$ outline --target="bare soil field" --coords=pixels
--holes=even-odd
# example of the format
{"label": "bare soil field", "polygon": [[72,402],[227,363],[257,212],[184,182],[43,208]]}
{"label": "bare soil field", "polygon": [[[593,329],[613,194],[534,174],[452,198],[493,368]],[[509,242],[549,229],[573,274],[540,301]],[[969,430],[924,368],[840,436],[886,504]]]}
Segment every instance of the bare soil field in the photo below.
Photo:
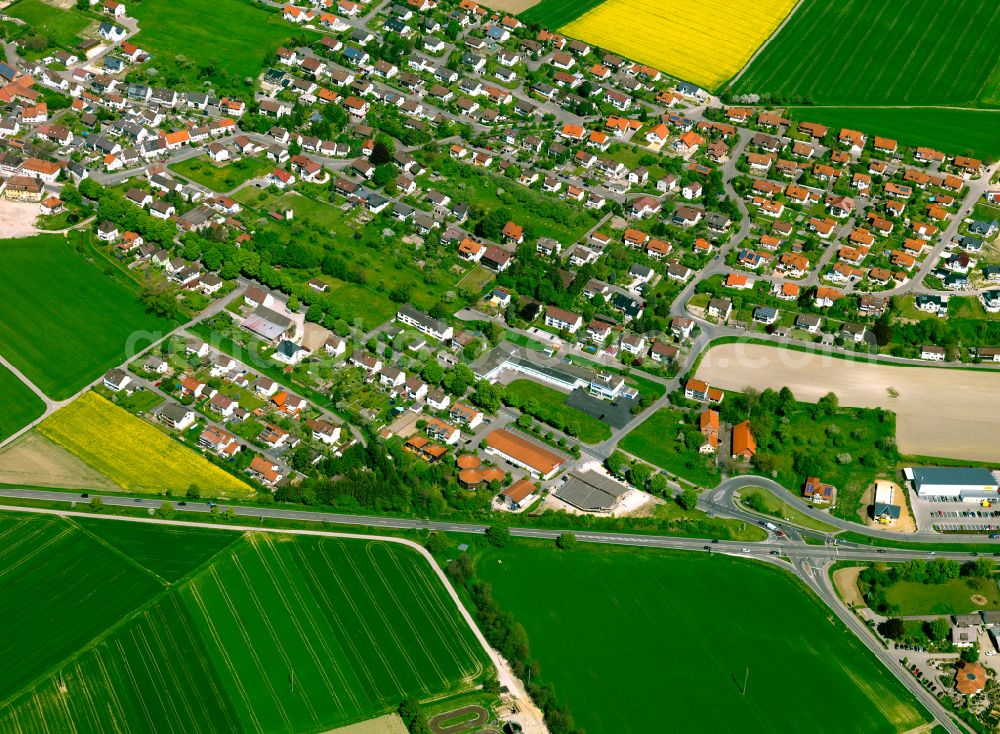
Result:
{"label": "bare soil field", "polygon": [[833,572],[833,580],[836,587],[841,596],[849,606],[865,607],[866,604],[858,588],[858,578],[864,567],[858,566],[852,566],[838,569]]}
{"label": "bare soil field", "polygon": [[0,198],[0,238],[6,239],[27,237],[35,234],[40,231],[34,223],[41,212],[38,203],[18,202]]}
{"label": "bare soil field", "polygon": [[[881,407],[897,414],[897,440],[900,453],[982,461],[1000,461],[1000,445],[995,438],[1000,421],[1000,372],[993,372],[927,367],[909,367],[850,361],[827,356],[755,344],[734,343],[715,346],[705,356],[697,370],[697,377],[719,388],[740,391],[747,387],[759,389],[789,387],[797,399],[814,402],[830,391],[837,394],[841,405],[856,407]],[[896,398],[889,397],[888,388],[892,388],[899,394]]]}
{"label": "bare soil field", "polygon": [[30,432],[0,451],[0,483],[78,489],[101,489],[111,491],[122,491],[120,487],[101,474],[95,471],[79,459],[36,432]]}

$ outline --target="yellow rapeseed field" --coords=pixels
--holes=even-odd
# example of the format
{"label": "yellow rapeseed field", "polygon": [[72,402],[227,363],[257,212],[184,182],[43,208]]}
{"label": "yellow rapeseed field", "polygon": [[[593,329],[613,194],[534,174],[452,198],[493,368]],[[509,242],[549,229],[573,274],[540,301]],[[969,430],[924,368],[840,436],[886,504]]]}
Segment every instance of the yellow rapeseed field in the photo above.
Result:
{"label": "yellow rapeseed field", "polygon": [[607,0],[559,30],[567,36],[580,39],[709,90],[715,90],[739,71],[794,7],[796,0]]}
{"label": "yellow rapeseed field", "polygon": [[254,494],[251,487],[213,464],[191,449],[184,447],[144,421],[93,392],[87,392],[72,403],[53,414],[39,425],[39,431],[126,490],[144,493],[162,493],[169,489],[176,494],[184,494],[192,483],[198,485],[204,496],[223,497],[244,497]]}

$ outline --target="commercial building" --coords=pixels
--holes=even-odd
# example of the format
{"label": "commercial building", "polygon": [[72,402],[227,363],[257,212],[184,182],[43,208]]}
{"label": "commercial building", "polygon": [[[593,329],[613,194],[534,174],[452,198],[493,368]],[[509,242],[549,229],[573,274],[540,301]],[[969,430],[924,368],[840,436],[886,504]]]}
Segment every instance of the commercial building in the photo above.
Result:
{"label": "commercial building", "polygon": [[538,381],[570,392],[577,389],[586,389],[592,396],[607,400],[615,400],[630,392],[623,377],[616,373],[604,373],[567,363],[557,363],[552,360],[545,360],[540,356],[530,359],[516,355],[517,348],[512,345],[500,345],[475,361],[471,366],[476,377],[494,383],[507,371],[523,374]]}
{"label": "commercial building", "polygon": [[918,467],[904,469],[904,477],[910,482],[920,498],[938,497],[957,498],[964,500],[977,500],[997,497],[1000,487],[992,472],[984,468],[972,467]]}
{"label": "commercial building", "polygon": [[556,497],[584,512],[593,513],[610,513],[619,506],[627,491],[627,487],[607,477],[592,471],[581,473],[571,473],[566,480],[555,492]]}
{"label": "commercial building", "polygon": [[526,469],[533,477],[545,480],[551,479],[564,465],[564,460],[552,452],[545,449],[522,437],[503,429],[497,429],[486,436],[487,453],[499,456],[516,466]]}

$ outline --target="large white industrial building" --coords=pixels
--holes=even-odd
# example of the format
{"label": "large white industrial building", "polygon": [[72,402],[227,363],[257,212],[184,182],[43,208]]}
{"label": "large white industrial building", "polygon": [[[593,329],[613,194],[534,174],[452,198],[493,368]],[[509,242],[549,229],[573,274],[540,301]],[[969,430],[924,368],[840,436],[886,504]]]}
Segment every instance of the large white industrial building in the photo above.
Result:
{"label": "large white industrial building", "polygon": [[918,496],[922,498],[932,498],[936,497],[957,498],[964,500],[978,500],[998,497],[1000,486],[992,472],[984,468],[961,467],[957,468],[941,467],[904,468],[904,477],[911,482]]}

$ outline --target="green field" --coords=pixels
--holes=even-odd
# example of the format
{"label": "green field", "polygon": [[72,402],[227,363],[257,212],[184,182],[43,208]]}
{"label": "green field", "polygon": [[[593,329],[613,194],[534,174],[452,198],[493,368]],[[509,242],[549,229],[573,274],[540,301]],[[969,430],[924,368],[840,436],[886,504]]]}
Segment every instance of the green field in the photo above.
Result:
{"label": "green field", "polygon": [[[995,579],[987,579],[979,577],[953,578],[943,583],[937,584],[900,580],[885,588],[886,601],[899,607],[898,615],[966,614],[982,609],[1000,609],[1000,589]],[[972,602],[972,595],[983,596],[987,601],[984,605]]]}
{"label": "green field", "polygon": [[[547,547],[519,545],[488,553],[476,562],[476,576],[492,585],[495,600],[527,629],[533,655],[540,665],[539,681],[553,684],[559,700],[567,705],[579,727],[589,732],[643,733],[664,731],[765,733],[808,731],[812,734],[897,734],[929,720],[912,697],[842,624],[830,622],[831,613],[786,574],[764,565],[723,556],[581,549],[566,554]],[[799,682],[822,682],[817,696],[802,693]]]}
{"label": "green field", "polygon": [[6,367],[0,365],[0,440],[5,439],[42,415],[46,406],[41,399]]}
{"label": "green field", "polygon": [[983,158],[996,158],[1000,153],[1000,111],[948,109],[928,107],[914,108],[830,107],[793,107],[787,111],[792,118],[825,124],[834,127],[860,130],[871,136],[891,137],[908,146],[929,146],[951,154],[969,154]]}
{"label": "green field", "polygon": [[575,20],[590,10],[601,4],[605,0],[542,0],[520,14],[519,18],[526,23],[535,24],[552,31]]}
{"label": "green field", "polygon": [[322,731],[395,709],[408,694],[423,699],[472,687],[488,667],[486,655],[424,559],[408,547],[385,542],[271,534],[245,534],[205,528],[181,529],[96,519],[77,521],[10,513],[0,517],[0,605],[5,623],[0,631],[0,647],[5,659],[19,661],[0,672],[0,731],[12,734],[65,731],[290,732]]}
{"label": "green field", "polygon": [[529,402],[533,403],[526,412],[542,417],[543,422],[553,421],[564,427],[571,427],[569,434],[577,437],[585,443],[592,444],[601,442],[611,437],[611,429],[607,424],[576,408],[566,405],[567,394],[528,379],[519,379],[513,381],[504,388],[506,394],[516,396],[523,409]]}
{"label": "green field", "polygon": [[662,468],[686,480],[705,487],[713,487],[719,482],[720,474],[715,464],[715,455],[705,456],[687,447],[684,442],[676,440],[681,429],[680,423],[684,416],[682,412],[674,409],[660,409],[651,415],[620,442],[620,448],[646,461]]}
{"label": "green field", "polygon": [[114,548],[166,581],[172,583],[187,575],[238,539],[238,534],[207,529],[172,526],[156,526],[144,523],[116,522],[81,517],[73,520],[80,526],[102,542]]}
{"label": "green field", "polygon": [[52,45],[60,46],[70,49],[77,45],[81,32],[94,22],[75,9],[62,9],[40,0],[19,0],[5,10],[6,14],[24,21],[31,27],[31,31],[47,37]]}
{"label": "green field", "polygon": [[806,99],[815,104],[838,104],[1000,106],[1000,18],[1000,5],[982,0],[943,0],[931,3],[920,0],[899,0],[893,3],[871,3],[860,0],[807,0],[733,87],[735,93],[777,94],[791,100]]}
{"label": "green field", "polygon": [[318,34],[296,28],[283,20],[279,11],[269,12],[254,4],[240,0],[214,0],[210,3],[200,0],[145,0],[130,7],[128,13],[138,21],[140,32],[131,40],[155,57],[154,63],[159,67],[178,59],[182,62],[175,71],[199,82],[207,79],[225,85],[242,85],[244,78],[257,76],[261,71],[267,56],[291,37],[318,38]]}
{"label": "green field", "polygon": [[273,168],[273,164],[265,159],[244,158],[224,165],[217,165],[207,158],[197,157],[171,164],[170,168],[178,174],[188,178],[216,192],[225,193]]}
{"label": "green field", "polygon": [[46,394],[55,399],[67,398],[126,358],[127,351],[142,348],[171,328],[172,323],[147,313],[135,294],[88,262],[59,235],[44,235],[30,238],[0,241],[0,269],[8,281],[19,287],[6,289],[0,305],[0,352]]}

